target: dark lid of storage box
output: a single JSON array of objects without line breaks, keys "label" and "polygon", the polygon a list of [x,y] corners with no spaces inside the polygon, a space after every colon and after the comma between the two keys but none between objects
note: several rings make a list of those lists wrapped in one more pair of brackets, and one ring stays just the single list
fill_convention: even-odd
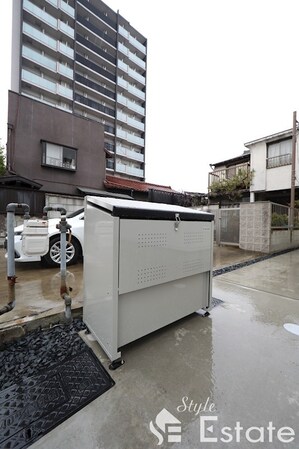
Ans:
[{"label": "dark lid of storage box", "polygon": [[103,210],[112,215],[120,218],[131,219],[165,220],[176,220],[176,217],[182,221],[213,221],[214,215],[206,212],[195,210],[195,209],[161,203],[155,203],[140,201],[135,201],[104,197],[97,197],[87,196],[86,201],[87,203]]}]

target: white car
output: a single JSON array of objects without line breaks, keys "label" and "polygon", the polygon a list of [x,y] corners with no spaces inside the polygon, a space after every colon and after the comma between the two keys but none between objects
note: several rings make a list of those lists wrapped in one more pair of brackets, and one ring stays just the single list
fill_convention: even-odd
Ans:
[{"label": "white car", "polygon": [[[43,256],[26,256],[22,250],[22,239],[23,225],[14,228],[15,255],[15,262],[31,262],[42,261],[45,265],[53,267],[60,267],[60,233],[56,226],[59,222],[60,218],[48,219],[49,246],[49,250],[47,254]],[[81,209],[73,213],[67,215],[67,222],[71,227],[71,239],[69,243],[68,238],[68,234],[67,236],[66,259],[67,265],[75,264],[82,255],[83,257],[84,239],[84,209]]]}]

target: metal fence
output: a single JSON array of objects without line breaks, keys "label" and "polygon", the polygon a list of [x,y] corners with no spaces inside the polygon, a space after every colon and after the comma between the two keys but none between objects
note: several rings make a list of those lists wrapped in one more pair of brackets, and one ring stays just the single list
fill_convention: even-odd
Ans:
[{"label": "metal fence", "polygon": [[217,244],[239,245],[240,219],[240,208],[222,208],[212,212],[215,214],[215,231],[214,238]]},{"label": "metal fence", "polygon": [[[271,203],[271,229],[289,229],[291,226],[291,208],[287,206],[282,205],[275,203]],[[295,229],[299,229],[299,209],[294,209],[294,227]]]}]

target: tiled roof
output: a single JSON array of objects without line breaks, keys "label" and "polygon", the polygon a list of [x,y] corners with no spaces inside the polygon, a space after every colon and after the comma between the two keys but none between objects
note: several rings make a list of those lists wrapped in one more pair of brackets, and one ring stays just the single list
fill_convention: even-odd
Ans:
[{"label": "tiled roof", "polygon": [[218,163],[210,164],[213,166],[216,168],[216,167],[224,165],[230,165],[238,163],[239,161],[244,163],[248,161],[250,161],[250,152],[246,152],[246,150],[244,153],[236,157],[231,158],[226,160],[217,162]]},{"label": "tiled roof", "polygon": [[118,177],[110,175],[106,175],[106,179],[104,182],[105,187],[108,189],[116,189],[129,190],[142,191],[147,192],[152,189],[157,190],[168,192],[177,192],[170,187],[171,186],[166,186],[155,184],[148,183],[140,181],[135,181],[135,180]]},{"label": "tiled roof", "polygon": [[0,177],[0,184],[3,185],[9,186],[16,185],[23,186],[27,188],[40,189],[43,185],[39,183],[28,178],[13,174],[9,174]]}]

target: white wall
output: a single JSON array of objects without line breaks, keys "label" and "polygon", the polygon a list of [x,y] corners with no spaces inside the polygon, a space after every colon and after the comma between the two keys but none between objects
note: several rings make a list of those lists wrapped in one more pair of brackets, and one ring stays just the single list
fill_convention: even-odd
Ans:
[{"label": "white wall", "polygon": [[250,167],[254,171],[253,180],[250,189],[251,192],[260,191],[266,190],[266,160],[267,152],[266,145],[263,141],[262,143],[258,143],[250,147],[251,152]]},{"label": "white wall", "polygon": [[288,165],[284,166],[274,168],[268,169],[267,168],[266,175],[266,187],[267,191],[272,191],[276,190],[289,189],[291,188],[291,165]]},{"label": "white wall", "polygon": [[[265,191],[272,191],[286,189],[291,189],[291,165],[282,166],[268,169],[266,168],[267,148],[267,142],[259,142],[249,146],[251,153],[251,170],[254,170],[253,182],[250,188],[250,192]],[[296,173],[298,173],[299,167],[299,160],[298,149],[297,147],[296,158]],[[299,176],[296,181],[296,185],[299,186]]]},{"label": "white wall", "polygon": [[12,90],[18,93],[19,91],[19,87],[20,83],[19,79],[20,75],[20,41],[21,19],[21,11],[22,9],[21,4],[22,4],[21,0],[13,0],[12,29],[11,57],[11,90]]}]

